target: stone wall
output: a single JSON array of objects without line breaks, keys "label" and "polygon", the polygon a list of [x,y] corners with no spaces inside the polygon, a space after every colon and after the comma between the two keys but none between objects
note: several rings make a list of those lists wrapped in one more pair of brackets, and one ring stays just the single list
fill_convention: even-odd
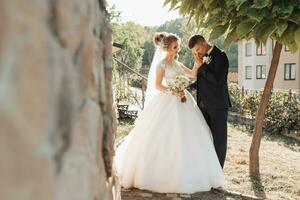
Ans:
[{"label": "stone wall", "polygon": [[46,200],[61,199],[103,200],[112,199],[112,188],[114,184],[111,169],[111,162],[113,154],[113,136],[115,120],[112,108],[111,75],[112,62],[111,57],[111,31],[104,0],[0,0],[0,150],[0,200]]}]

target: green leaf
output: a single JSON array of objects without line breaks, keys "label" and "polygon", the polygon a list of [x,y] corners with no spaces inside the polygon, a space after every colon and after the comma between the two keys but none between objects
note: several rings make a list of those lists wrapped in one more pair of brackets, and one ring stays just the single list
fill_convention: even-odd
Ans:
[{"label": "green leaf", "polygon": [[223,15],[223,11],[225,11],[221,8],[216,8],[212,10],[209,12],[215,16],[216,15],[222,16]]},{"label": "green leaf", "polygon": [[263,22],[265,23],[260,23],[253,31],[253,35],[254,39],[258,40],[261,43],[266,43],[267,40],[274,31],[275,31],[276,27],[274,23],[272,24],[273,23]]},{"label": "green leaf", "polygon": [[299,50],[300,48],[300,28],[298,28],[295,32],[295,40],[297,44]]},{"label": "green leaf", "polygon": [[276,33],[277,33],[280,38],[284,32],[287,28],[288,27],[288,23],[284,21],[280,20],[282,21],[277,22],[276,25],[277,28]]},{"label": "green leaf", "polygon": [[170,11],[174,9],[175,7],[179,2],[178,0],[172,0],[171,3],[170,10],[169,8]]},{"label": "green leaf", "polygon": [[254,6],[253,4],[252,8],[256,8],[260,9],[266,7],[271,3],[270,0],[255,0],[254,2]]},{"label": "green leaf", "polygon": [[291,15],[288,20],[297,24],[300,25],[300,9],[295,9]]},{"label": "green leaf", "polygon": [[272,14],[274,18],[277,18],[286,19],[292,14],[294,7],[291,5],[284,5],[283,3],[280,5],[275,5],[272,10]]},{"label": "green leaf", "polygon": [[182,4],[179,8],[179,13],[182,15],[184,15],[189,12],[187,11],[190,10],[189,4]]},{"label": "green leaf", "polygon": [[233,42],[237,40],[237,37],[236,28],[233,29],[228,33],[226,37],[225,42],[227,48],[231,48],[230,47],[232,43]]},{"label": "green leaf", "polygon": [[237,6],[237,10],[239,10],[240,7],[246,2],[248,1],[246,0],[234,0],[234,1]]},{"label": "green leaf", "polygon": [[247,15],[250,19],[257,20],[255,21],[260,22],[264,17],[264,12],[262,12],[262,10],[254,8],[249,8],[247,11]]},{"label": "green leaf", "polygon": [[163,6],[165,6],[170,3],[175,1],[176,2],[178,0],[165,0]]},{"label": "green leaf", "polygon": [[229,23],[226,23],[228,24],[218,26],[211,31],[209,38],[210,41],[218,38],[225,33],[229,25]]},{"label": "green leaf", "polygon": [[210,28],[216,27],[216,26],[220,25],[220,24],[219,20],[218,22],[216,18],[212,18],[208,17],[206,21],[204,23],[205,27]]},{"label": "green leaf", "polygon": [[227,8],[231,8],[235,7],[235,2],[232,0],[227,0],[225,1],[226,5]]},{"label": "green leaf", "polygon": [[204,5],[205,9],[209,9],[211,5],[214,1],[215,0],[202,0],[202,2]]},{"label": "green leaf", "polygon": [[294,25],[290,24],[282,36],[284,43],[285,44],[294,40],[294,36],[296,29],[296,27]]},{"label": "green leaf", "polygon": [[297,45],[295,39],[295,35],[297,28],[294,24],[289,24],[289,25],[285,32],[283,33],[282,38],[283,44],[287,45],[292,53],[294,53],[297,49]]},{"label": "green leaf", "polygon": [[256,24],[257,23],[253,20],[248,20],[244,21],[241,23],[237,25],[237,36],[240,38],[244,37],[247,34],[253,29]]},{"label": "green leaf", "polygon": [[292,54],[296,52],[298,50],[296,42],[294,40],[286,45],[288,46],[288,47]]}]

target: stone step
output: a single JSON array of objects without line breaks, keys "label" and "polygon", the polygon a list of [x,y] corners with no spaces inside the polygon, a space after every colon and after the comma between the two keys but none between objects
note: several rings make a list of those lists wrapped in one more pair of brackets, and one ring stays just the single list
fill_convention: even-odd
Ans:
[{"label": "stone step", "polygon": [[193,199],[194,200],[198,199],[205,200],[234,200],[239,200],[243,198],[231,198],[219,192],[214,191],[206,192],[202,192],[191,194],[187,194],[167,193],[158,193],[145,190],[141,190],[134,188],[130,189],[122,189],[121,194],[122,200],[151,200],[149,199],[158,200],[189,200]]}]

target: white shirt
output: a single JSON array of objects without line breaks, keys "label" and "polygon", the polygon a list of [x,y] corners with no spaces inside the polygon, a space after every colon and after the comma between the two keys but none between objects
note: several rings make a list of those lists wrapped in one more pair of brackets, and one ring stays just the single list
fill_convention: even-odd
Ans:
[{"label": "white shirt", "polygon": [[214,47],[214,45],[212,45],[210,49],[207,51],[207,55],[211,55],[210,54],[212,51]]}]

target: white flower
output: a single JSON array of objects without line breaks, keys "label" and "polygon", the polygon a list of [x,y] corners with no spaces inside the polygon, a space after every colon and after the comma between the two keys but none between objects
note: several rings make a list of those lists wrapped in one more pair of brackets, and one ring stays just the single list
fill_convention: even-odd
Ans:
[{"label": "white flower", "polygon": [[210,56],[204,56],[203,59],[203,63],[209,64],[211,61],[212,60]]},{"label": "white flower", "polygon": [[187,88],[190,84],[194,82],[195,81],[183,75],[179,75],[177,76],[176,76],[174,80],[169,83],[168,87],[173,91],[178,92],[182,91]]},{"label": "white flower", "polygon": [[[183,75],[180,75],[176,76],[173,80],[169,82],[168,86],[169,90],[173,91],[177,93],[184,91],[187,87],[195,81],[195,80],[189,78]],[[180,98],[182,103],[186,101],[186,97],[184,96]]]}]

